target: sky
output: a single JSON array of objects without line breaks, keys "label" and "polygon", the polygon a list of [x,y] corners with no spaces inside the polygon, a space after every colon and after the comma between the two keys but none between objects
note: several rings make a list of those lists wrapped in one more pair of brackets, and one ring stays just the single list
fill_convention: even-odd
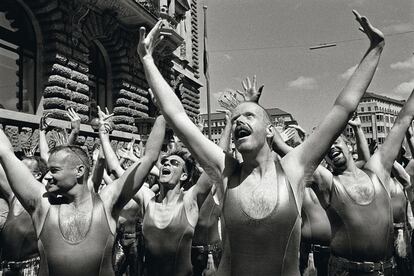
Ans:
[{"label": "sky", "polygon": [[[207,5],[208,44],[212,113],[218,108],[217,98],[225,89],[241,89],[241,81],[247,76],[251,77],[256,73],[258,82],[265,85],[260,102],[265,108],[277,107],[291,113],[301,126],[308,130],[319,123],[331,107],[336,97],[344,87],[353,70],[368,48],[370,42],[363,33],[358,30],[359,25],[355,20],[352,9],[356,9],[362,15],[367,16],[371,23],[386,34],[386,45],[376,73],[368,91],[400,99],[407,99],[414,87],[414,32],[403,34],[395,34],[414,30],[414,1],[410,0],[205,0],[199,2],[200,15],[199,20],[201,30],[203,25],[202,6]],[[336,47],[313,50],[309,50],[310,46],[331,42],[338,42]],[[206,103],[206,91],[205,86],[201,90],[201,113],[207,112]],[[200,80],[205,83],[204,77]]]}]

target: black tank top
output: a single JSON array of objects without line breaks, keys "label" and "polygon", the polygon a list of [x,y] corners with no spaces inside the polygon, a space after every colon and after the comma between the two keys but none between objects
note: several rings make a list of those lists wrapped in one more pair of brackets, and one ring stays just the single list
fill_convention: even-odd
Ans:
[{"label": "black tank top", "polygon": [[18,215],[13,215],[15,214],[18,202],[16,197],[13,197],[10,207],[6,222],[0,236],[0,244],[2,249],[1,259],[7,261],[21,261],[29,259],[39,254],[37,246],[37,238],[31,217],[27,211],[23,209]]},{"label": "black tank top", "polygon": [[374,186],[375,195],[373,200],[369,203],[365,205],[358,204],[350,197],[345,189],[335,175],[333,179],[330,204],[326,210],[330,221],[332,230],[331,251],[334,255],[356,261],[378,261],[387,260],[392,257],[393,247],[393,221],[390,197],[385,188],[376,175],[370,171],[364,170],[371,180]]},{"label": "black tank top", "polygon": [[243,211],[239,195],[240,188],[239,181],[239,174],[234,174],[229,180],[229,184],[232,183],[235,185],[228,185],[224,202],[223,211],[231,255],[230,260],[224,259],[222,265],[228,265],[224,262],[231,262],[231,275],[238,276],[247,276],[258,275],[263,276],[286,275],[288,276],[299,275],[299,268],[298,257],[300,238],[301,220],[292,188],[285,175],[279,163],[275,163],[277,175],[274,185],[277,185],[277,201],[276,206],[269,215],[261,219],[257,219],[251,218],[248,214]]},{"label": "black tank top", "polygon": [[59,224],[59,205],[51,205],[46,218],[40,235],[38,243],[41,259],[39,276],[95,276],[114,276],[112,265],[112,250],[114,242],[114,236],[110,229],[105,211],[104,206],[98,194],[92,193],[93,209],[89,230],[84,239],[81,241],[74,243],[65,240],[61,232]]},{"label": "black tank top", "polygon": [[177,214],[171,220],[168,225],[163,228],[159,228],[154,222],[151,215],[156,205],[155,197],[152,198],[147,207],[143,222],[143,233],[145,241],[146,252],[145,259],[145,264],[147,271],[147,275],[152,276],[192,276],[191,251],[191,245],[194,232],[194,227],[189,223],[184,205],[183,198],[184,194],[183,192],[177,206]]}]

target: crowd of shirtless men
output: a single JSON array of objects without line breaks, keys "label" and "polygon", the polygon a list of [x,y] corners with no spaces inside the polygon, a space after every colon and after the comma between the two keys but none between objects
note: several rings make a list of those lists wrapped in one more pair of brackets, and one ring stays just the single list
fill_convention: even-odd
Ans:
[{"label": "crowd of shirtless men", "polygon": [[[89,156],[82,147],[75,145],[80,123],[79,115],[70,107],[67,112],[72,124],[70,135],[58,134],[53,147],[47,142],[46,133],[50,128],[50,119],[46,115],[40,120],[39,142],[40,156],[27,151],[26,156],[18,159],[7,136],[0,129],[0,190],[8,212],[0,236],[2,275],[33,275],[74,276],[109,275],[182,276],[199,275],[266,276],[289,275],[414,275],[410,218],[414,191],[414,161],[401,154],[404,139],[414,155],[414,138],[411,126],[414,115],[414,93],[409,96],[383,144],[376,148],[368,147],[355,110],[373,78],[385,44],[383,34],[364,17],[353,11],[360,29],[368,38],[369,46],[353,74],[327,114],[310,135],[297,126],[277,129],[264,108],[258,104],[262,91],[257,86],[256,79],[243,81],[243,90],[236,92],[242,99],[226,111],[226,125],[218,146],[203,135],[198,125],[188,117],[179,99],[159,72],[152,54],[164,38],[161,32],[164,22],[160,20],[149,33],[142,27],[137,48],[154,103],[160,111],[144,148],[131,144],[116,152],[111,145],[110,135],[113,125],[109,111],[98,109],[100,145]],[[347,124],[351,125],[356,138],[356,149],[342,134]],[[165,131],[167,124],[174,134]]]}]

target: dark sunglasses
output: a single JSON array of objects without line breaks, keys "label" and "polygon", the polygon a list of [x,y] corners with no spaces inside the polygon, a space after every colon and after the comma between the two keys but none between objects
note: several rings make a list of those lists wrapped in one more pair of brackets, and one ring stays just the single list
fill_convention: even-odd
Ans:
[{"label": "dark sunglasses", "polygon": [[169,162],[169,163],[175,167],[179,167],[180,165],[180,161],[175,159],[171,159],[165,158],[160,161],[161,165],[164,165],[168,160]]}]

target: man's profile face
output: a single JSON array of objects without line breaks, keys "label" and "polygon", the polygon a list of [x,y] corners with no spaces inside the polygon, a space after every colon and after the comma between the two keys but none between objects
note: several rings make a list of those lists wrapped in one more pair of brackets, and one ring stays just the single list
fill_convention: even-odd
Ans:
[{"label": "man's profile face", "polygon": [[185,173],[185,162],[180,156],[174,155],[169,155],[171,156],[166,156],[162,158],[160,162],[161,164],[160,172],[159,181],[161,185],[169,185],[173,187],[180,183],[183,173]]},{"label": "man's profile face", "polygon": [[237,106],[233,111],[231,120],[232,122],[232,128],[235,145],[237,149],[240,153],[256,150],[263,146],[264,143],[266,143],[266,129],[267,125],[266,121],[264,117],[264,112],[261,107],[254,103],[245,102]]},{"label": "man's profile face", "polygon": [[341,138],[343,137],[338,137],[334,143],[331,146],[326,156],[325,155],[325,159],[330,166],[335,169],[335,168],[339,168],[344,167],[346,166],[348,161],[349,161],[350,155],[349,148],[345,141]]},{"label": "man's profile face", "polygon": [[68,158],[69,154],[63,151],[59,151],[50,155],[48,162],[49,171],[44,178],[47,182],[46,188],[49,193],[54,193],[59,194],[64,193],[68,191],[76,185],[77,181],[77,174],[79,165],[76,164]]}]

